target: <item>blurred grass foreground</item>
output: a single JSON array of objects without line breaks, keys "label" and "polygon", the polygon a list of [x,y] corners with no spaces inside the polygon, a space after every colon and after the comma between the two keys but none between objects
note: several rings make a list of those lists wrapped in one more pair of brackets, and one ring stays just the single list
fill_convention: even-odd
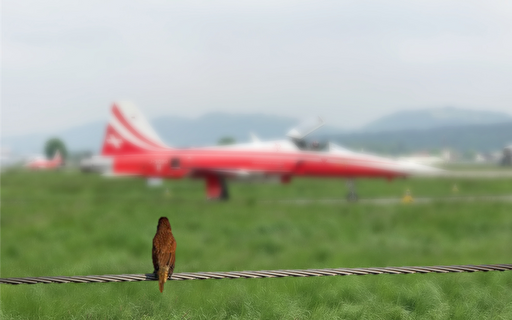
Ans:
[{"label": "blurred grass foreground", "polygon": [[[159,216],[169,217],[178,246],[175,272],[318,268],[510,263],[512,236],[512,202],[445,201],[405,204],[339,203],[306,202],[302,204],[274,201],[285,199],[344,198],[344,181],[299,179],[286,186],[259,184],[230,184],[233,201],[222,203],[204,201],[202,181],[166,181],[162,187],[148,188],[142,179],[110,179],[71,172],[12,172],[1,173],[1,277],[120,274],[152,272],[151,245]],[[156,282],[87,284],[1,286],[1,319],[170,319],[335,319],[512,319],[512,271],[470,274],[384,275],[377,276],[187,281],[170,281],[161,295]],[[511,179],[484,180],[466,179],[462,181],[422,179],[392,181],[362,180],[357,182],[361,197],[402,197],[408,187],[415,197],[450,197],[453,184],[457,183],[458,197],[512,193]]]}]

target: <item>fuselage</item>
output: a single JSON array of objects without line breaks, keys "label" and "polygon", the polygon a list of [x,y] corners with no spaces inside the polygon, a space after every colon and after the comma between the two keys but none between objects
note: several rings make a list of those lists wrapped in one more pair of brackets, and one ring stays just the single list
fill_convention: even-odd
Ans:
[{"label": "fuselage", "polygon": [[408,174],[407,170],[396,162],[374,156],[343,155],[317,152],[299,151],[275,151],[210,149],[174,149],[176,150],[118,156],[112,157],[112,172],[121,175],[140,175],[149,177],[180,178],[188,176],[201,176],[208,173],[218,173],[229,177],[262,175],[287,177],[296,176],[329,177],[382,177],[387,178],[402,177]]}]

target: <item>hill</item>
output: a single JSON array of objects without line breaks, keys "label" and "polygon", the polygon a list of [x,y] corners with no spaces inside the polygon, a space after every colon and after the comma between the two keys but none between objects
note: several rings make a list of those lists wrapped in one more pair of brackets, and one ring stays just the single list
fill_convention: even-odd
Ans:
[{"label": "hill", "polygon": [[[330,138],[356,150],[363,148],[370,151],[388,153],[405,153],[418,150],[450,147],[460,150],[473,150],[486,151],[497,150],[512,142],[512,116],[502,113],[451,108],[414,111],[403,111],[381,118],[358,131],[347,132],[335,127],[324,126],[311,139]],[[172,116],[161,116],[150,121],[163,140],[169,145],[179,147],[214,145],[221,137],[229,136],[240,142],[248,141],[250,132],[257,134],[262,139],[283,138],[288,130],[299,123],[296,118],[261,114],[242,114],[211,113],[195,118],[188,118]],[[8,148],[14,153],[24,155],[41,153],[46,140],[54,135],[63,139],[71,151],[87,151],[98,152],[104,133],[106,121],[97,121],[64,130],[60,132],[7,137],[2,137],[2,148]]]},{"label": "hill", "polygon": [[[170,116],[159,117],[150,121],[153,126],[163,140],[168,144],[174,146],[191,146],[214,145],[222,136],[229,136],[234,138],[238,141],[248,141],[250,132],[255,132],[261,139],[282,138],[290,128],[297,124],[298,120],[294,118],[260,114],[240,114],[210,113],[196,118],[189,118]],[[27,154],[42,153],[44,144],[47,139],[54,136],[61,137],[71,151],[79,151],[86,150],[97,152],[103,138],[106,125],[106,121],[97,121],[58,132],[34,134],[6,137],[2,137],[2,147],[6,147],[18,154]]]},{"label": "hill", "polygon": [[160,117],[151,121],[155,129],[164,141],[173,146],[191,146],[212,145],[216,144],[221,137],[228,136],[232,137],[237,141],[248,141],[250,133],[253,132],[263,139],[282,138],[290,128],[297,124],[298,120],[290,117],[285,117],[261,114],[237,114],[215,113],[209,113],[197,118],[183,118],[171,116]]},{"label": "hill", "polygon": [[435,108],[419,110],[405,110],[396,112],[378,119],[363,127],[361,131],[366,132],[391,131],[410,129],[428,129],[440,127],[448,127],[474,125],[483,125],[500,123],[512,121],[512,116],[506,113],[467,109],[451,107],[446,107],[442,108]]},{"label": "hill", "polygon": [[501,150],[505,145],[509,145],[512,141],[512,121],[504,123],[483,125],[471,125],[444,127],[416,130],[405,130],[382,132],[365,132],[331,135],[324,138],[336,141],[344,146],[358,150],[363,149],[381,153],[394,154],[407,153],[420,150],[427,150],[438,149],[448,147],[461,151],[465,151],[474,150],[486,152]]}]

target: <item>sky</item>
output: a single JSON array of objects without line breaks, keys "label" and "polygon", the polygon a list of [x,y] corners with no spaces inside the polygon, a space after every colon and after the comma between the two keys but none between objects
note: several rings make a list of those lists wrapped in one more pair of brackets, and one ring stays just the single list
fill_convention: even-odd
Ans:
[{"label": "sky", "polygon": [[2,135],[7,136],[43,132],[55,132],[88,122],[107,119],[110,105],[114,100],[132,100],[148,118],[166,115],[193,117],[216,111],[235,113],[265,113],[301,118],[320,115],[331,125],[349,129],[358,127],[397,110],[409,110],[448,106],[512,113],[512,1],[427,0],[349,1],[260,0],[256,1],[107,1],[6,0],[2,2],[2,44],[1,115]]}]

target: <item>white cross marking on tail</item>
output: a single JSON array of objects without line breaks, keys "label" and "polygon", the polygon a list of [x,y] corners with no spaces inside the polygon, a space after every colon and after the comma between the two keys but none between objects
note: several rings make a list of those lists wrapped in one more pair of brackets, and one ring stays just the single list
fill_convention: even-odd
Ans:
[{"label": "white cross marking on tail", "polygon": [[107,139],[106,142],[113,145],[115,149],[119,149],[122,143],[123,143],[122,139],[119,138],[114,135],[110,134]]},{"label": "white cross marking on tail", "polygon": [[153,162],[155,166],[156,171],[159,172],[160,172],[163,166],[166,162],[166,160],[162,159],[157,159],[153,161]]}]

